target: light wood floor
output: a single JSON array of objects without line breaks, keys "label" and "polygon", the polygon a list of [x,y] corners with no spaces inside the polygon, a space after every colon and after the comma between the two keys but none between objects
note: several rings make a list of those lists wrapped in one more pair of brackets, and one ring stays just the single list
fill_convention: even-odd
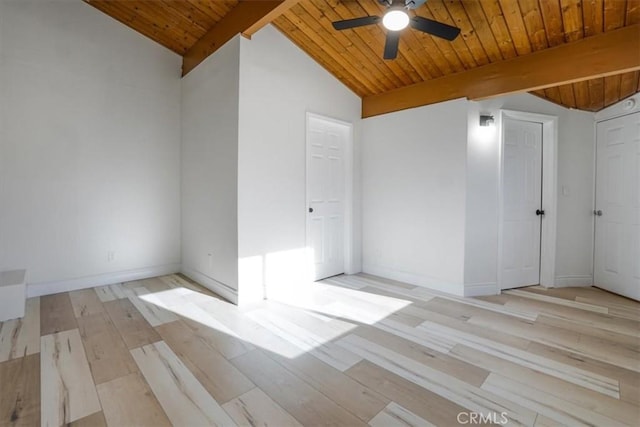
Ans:
[{"label": "light wood floor", "polygon": [[242,311],[179,276],[174,275],[30,299],[24,319],[0,323],[0,426],[74,425],[79,426],[198,426],[213,425],[282,426],[319,425],[350,426],[451,426],[470,422],[473,413],[518,425],[588,425],[599,426],[638,425],[640,418],[640,304],[592,287],[549,290],[537,287],[509,291],[494,297],[464,299],[366,275],[342,276],[322,281],[293,305],[267,302]]}]

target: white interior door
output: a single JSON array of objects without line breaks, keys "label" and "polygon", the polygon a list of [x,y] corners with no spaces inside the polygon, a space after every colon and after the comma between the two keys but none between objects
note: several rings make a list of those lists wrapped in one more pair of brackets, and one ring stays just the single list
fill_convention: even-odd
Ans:
[{"label": "white interior door", "polygon": [[540,257],[542,205],[542,123],[537,123],[505,118],[503,124],[503,139],[502,208],[501,258],[500,285],[503,289],[540,284]]},{"label": "white interior door", "polygon": [[314,280],[316,280],[344,273],[344,227],[345,171],[344,158],[346,142],[350,131],[348,126],[324,118],[308,115],[307,144],[307,246],[313,253]]},{"label": "white interior door", "polygon": [[640,301],[640,112],[630,115],[598,123],[597,128],[596,212],[596,233],[594,265],[594,285]]}]

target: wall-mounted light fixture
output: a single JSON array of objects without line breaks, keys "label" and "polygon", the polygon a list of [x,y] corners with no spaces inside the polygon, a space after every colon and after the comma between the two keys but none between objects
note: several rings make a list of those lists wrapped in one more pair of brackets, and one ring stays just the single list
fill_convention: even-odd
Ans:
[{"label": "wall-mounted light fixture", "polygon": [[485,127],[489,126],[493,126],[495,122],[494,117],[495,116],[489,115],[480,115],[480,126]]}]

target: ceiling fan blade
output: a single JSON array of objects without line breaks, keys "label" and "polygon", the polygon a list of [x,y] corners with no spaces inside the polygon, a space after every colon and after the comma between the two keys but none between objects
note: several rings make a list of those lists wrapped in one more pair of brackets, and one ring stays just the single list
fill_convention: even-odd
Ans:
[{"label": "ceiling fan blade", "polygon": [[399,42],[400,36],[400,31],[387,31],[383,59],[395,59],[397,55],[398,51]]},{"label": "ceiling fan blade", "polygon": [[381,18],[378,16],[368,16],[364,17],[344,20],[340,21],[332,22],[333,27],[337,30],[341,30],[353,28],[363,26],[375,24],[381,21]]},{"label": "ceiling fan blade", "polygon": [[411,19],[410,24],[412,28],[450,41],[455,39],[459,34],[461,30],[459,28],[418,16],[416,16]]}]

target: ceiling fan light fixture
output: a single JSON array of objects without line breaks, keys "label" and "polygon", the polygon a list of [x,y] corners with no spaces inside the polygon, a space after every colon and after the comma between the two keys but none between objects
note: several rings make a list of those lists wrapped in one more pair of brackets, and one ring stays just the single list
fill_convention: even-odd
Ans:
[{"label": "ceiling fan light fixture", "polygon": [[383,26],[387,29],[391,31],[398,31],[402,30],[408,26],[410,19],[408,13],[403,9],[391,9],[384,15],[382,20]]}]

